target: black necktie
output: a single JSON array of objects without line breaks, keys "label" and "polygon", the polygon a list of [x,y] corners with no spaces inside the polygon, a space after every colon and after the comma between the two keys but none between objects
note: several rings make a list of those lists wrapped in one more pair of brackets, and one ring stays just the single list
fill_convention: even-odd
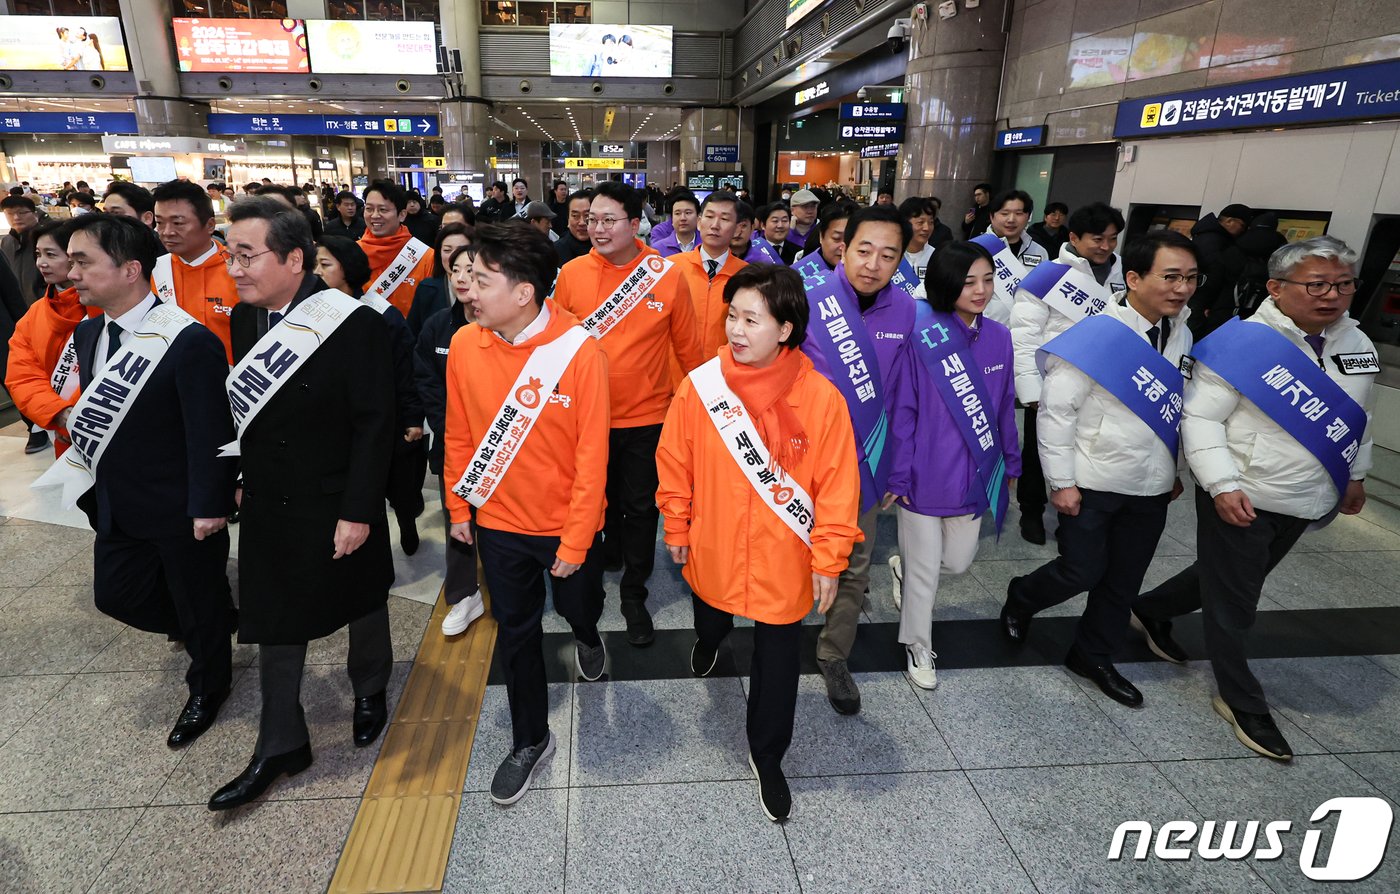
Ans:
[{"label": "black necktie", "polygon": [[120,336],[124,330],[120,327],[116,321],[110,321],[107,325],[108,344],[107,347],[107,360],[111,360],[121,348],[121,343]]},{"label": "black necktie", "polygon": [[717,272],[718,266],[718,262],[714,260],[706,260],[706,262],[708,279],[713,280]]},{"label": "black necktie", "polygon": [[283,318],[284,314],[280,312],[269,312],[268,317],[268,328],[269,330],[277,325]]}]

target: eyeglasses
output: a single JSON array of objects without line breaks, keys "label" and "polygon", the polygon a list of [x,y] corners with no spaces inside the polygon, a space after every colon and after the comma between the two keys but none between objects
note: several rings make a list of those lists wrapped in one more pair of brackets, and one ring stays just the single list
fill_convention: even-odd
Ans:
[{"label": "eyeglasses", "polygon": [[1334,287],[1338,295],[1343,297],[1352,295],[1360,288],[1361,280],[1353,278],[1336,282],[1316,281],[1301,282],[1284,279],[1279,281],[1305,287],[1308,295],[1314,297],[1325,297]]},{"label": "eyeglasses", "polygon": [[601,225],[604,230],[610,230],[616,226],[622,219],[611,216],[601,217],[601,218],[590,215],[585,220],[587,227],[594,228]]},{"label": "eyeglasses", "polygon": [[250,268],[253,259],[273,251],[272,248],[261,252],[250,254],[231,254],[225,257],[225,265],[231,269],[235,261],[244,269]]},{"label": "eyeglasses", "polygon": [[1180,285],[1185,284],[1195,287],[1202,286],[1207,280],[1207,276],[1203,274],[1188,275],[1176,273],[1161,274],[1151,273],[1150,275],[1155,276],[1174,288]]}]

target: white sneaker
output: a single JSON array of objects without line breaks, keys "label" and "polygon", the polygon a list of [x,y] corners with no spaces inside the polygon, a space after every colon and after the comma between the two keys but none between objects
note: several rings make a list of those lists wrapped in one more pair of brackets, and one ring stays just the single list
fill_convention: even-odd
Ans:
[{"label": "white sneaker", "polygon": [[889,556],[888,564],[891,570],[893,585],[892,583],[893,599],[894,604],[897,609],[902,609],[902,558],[897,554]]},{"label": "white sneaker", "polygon": [[452,606],[442,623],[442,631],[444,636],[455,636],[465,631],[472,622],[484,614],[484,602],[480,589],[470,597]]},{"label": "white sneaker", "polygon": [[906,645],[907,659],[906,674],[913,684],[928,691],[936,688],[937,682],[936,672],[933,659],[938,656],[919,645]]}]

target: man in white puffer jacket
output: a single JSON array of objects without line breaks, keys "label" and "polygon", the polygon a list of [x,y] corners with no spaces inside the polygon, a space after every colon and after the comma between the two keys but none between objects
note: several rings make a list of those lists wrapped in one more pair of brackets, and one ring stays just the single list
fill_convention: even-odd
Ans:
[{"label": "man in white puffer jacket", "polygon": [[[1052,287],[1038,295],[1035,284],[1051,280],[1054,273],[1068,273],[1070,269],[1081,275],[1084,285],[1098,284],[1090,289],[1105,307],[1113,295],[1126,289],[1121,261],[1114,251],[1125,221],[1119,211],[1104,203],[1092,203],[1076,210],[1069,220],[1070,238],[1055,261],[1035,266],[1036,274],[1027,274],[1016,294],[1009,324],[1013,338],[1016,400],[1025,407],[1023,419],[1023,474],[1017,483],[1016,498],[1021,511],[1020,529],[1023,539],[1039,545],[1047,542],[1043,515],[1049,499],[1037,452],[1036,417],[1043,379],[1035,355],[1046,342],[1067,330],[1085,314],[1070,316],[1052,306],[1059,289]],[[999,320],[989,307],[988,315]]]},{"label": "man in white puffer jacket", "polygon": [[[1312,523],[1336,512],[1357,514],[1365,504],[1364,478],[1371,465],[1370,405],[1379,364],[1374,346],[1347,312],[1359,282],[1354,278],[1358,254],[1336,238],[1321,236],[1281,247],[1269,258],[1269,296],[1251,319],[1228,324],[1197,347],[1198,361],[1186,386],[1181,434],[1186,456],[1197,482],[1198,558],[1194,565],[1137,601],[1132,624],[1146,635],[1155,654],[1179,662],[1186,656],[1170,637],[1171,618],[1202,608],[1205,642],[1220,691],[1212,704],[1246,747],[1278,760],[1291,760],[1291,750],[1270,716],[1262,687],[1249,669],[1245,650],[1265,578]],[[1300,385],[1302,368],[1276,376],[1291,357],[1309,369],[1313,361],[1340,390],[1314,417],[1314,426],[1327,424],[1326,436],[1313,438],[1316,445],[1332,444],[1334,453],[1315,454],[1271,415],[1205,363],[1207,354],[1234,365],[1247,329],[1258,324],[1281,334],[1303,357],[1280,345],[1263,362],[1266,372],[1245,378],[1246,390],[1259,388],[1259,380],[1293,402],[1269,403],[1276,413],[1297,410],[1290,424],[1306,438],[1310,429],[1304,414],[1321,392]],[[1350,411],[1354,426],[1342,424],[1342,405]],[[1341,466],[1332,472],[1322,456]],[[1225,336],[1211,353],[1211,340]],[[1339,493],[1337,474],[1346,481]]]}]

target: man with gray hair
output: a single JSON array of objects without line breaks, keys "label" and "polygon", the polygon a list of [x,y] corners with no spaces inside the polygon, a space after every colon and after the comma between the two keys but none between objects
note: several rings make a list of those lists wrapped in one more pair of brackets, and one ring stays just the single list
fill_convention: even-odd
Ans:
[{"label": "man with gray hair", "polygon": [[239,642],[258,644],[261,711],[258,740],[248,768],[212,795],[210,810],[227,810],[257,799],[279,776],[299,773],[311,764],[313,751],[299,698],[308,642],[349,626],[348,670],[354,695],[352,737],[357,748],[376,741],[387,719],[386,690],[393,664],[386,596],[394,578],[385,510],[385,493],[396,430],[394,380],[388,331],[375,309],[327,286],[314,272],[316,250],[306,218],[275,199],[258,196],[241,200],[230,209],[227,264],[239,297],[230,321],[235,363],[227,378],[227,393],[238,435],[224,450],[241,456],[239,573],[240,589]]},{"label": "man with gray hair", "polygon": [[1197,562],[1135,603],[1132,621],[1157,656],[1179,663],[1187,657],[1171,637],[1171,619],[1201,608],[1205,642],[1220,693],[1211,703],[1245,746],[1270,758],[1289,761],[1293,753],[1269,713],[1262,687],[1247,665],[1246,646],[1265,579],[1310,526],[1327,523],[1336,513],[1357,514],[1365,503],[1364,478],[1371,465],[1370,404],[1379,363],[1375,348],[1347,312],[1360,283],[1355,275],[1358,254],[1339,239],[1323,235],[1281,247],[1269,259],[1268,297],[1250,319],[1234,319],[1195,346],[1193,367],[1187,365],[1181,440],[1197,485]]}]

